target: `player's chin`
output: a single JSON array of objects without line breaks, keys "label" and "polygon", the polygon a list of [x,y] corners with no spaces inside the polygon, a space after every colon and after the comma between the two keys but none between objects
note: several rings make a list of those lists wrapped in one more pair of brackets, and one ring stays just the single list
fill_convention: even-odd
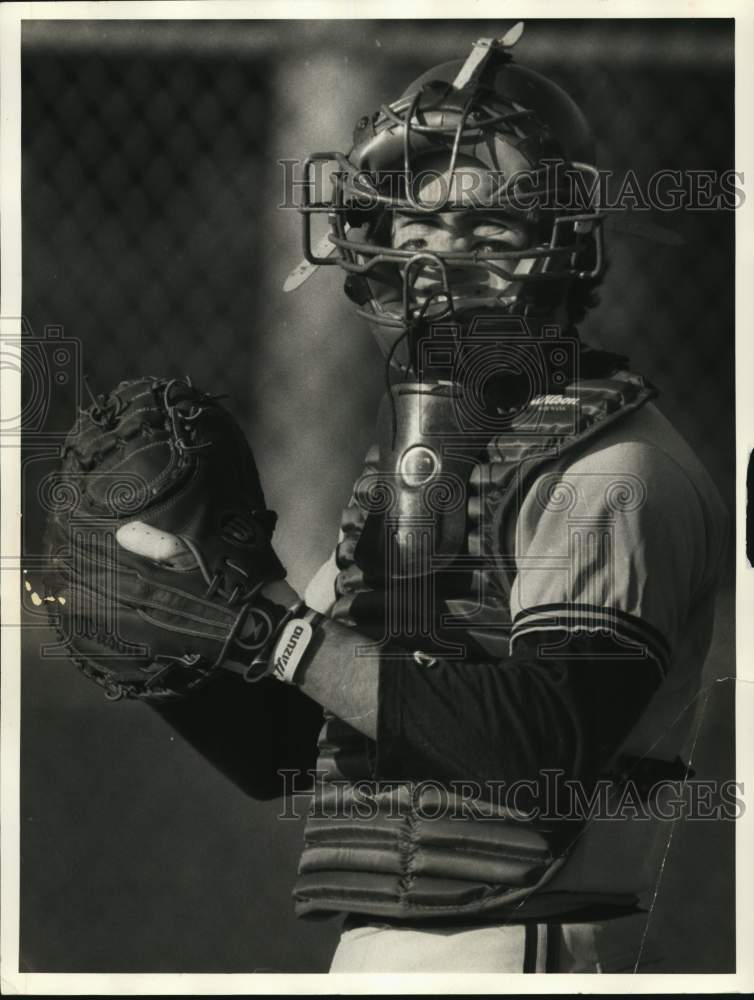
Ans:
[{"label": "player's chin", "polygon": [[[429,331],[435,323],[451,323],[464,335],[479,319],[493,320],[498,318],[502,321],[518,312],[517,298],[514,289],[509,286],[503,288],[484,289],[479,293],[457,293],[453,295],[451,310],[447,301],[438,297],[417,295],[412,298],[410,313],[419,330]],[[407,363],[404,339],[406,331],[405,317],[402,299],[396,294],[386,294],[373,304],[374,319],[369,322],[370,329],[384,355],[390,355],[399,366]]]},{"label": "player's chin", "polygon": [[[466,330],[478,319],[489,319],[496,316],[505,317],[516,311],[516,294],[508,290],[492,290],[481,294],[454,294],[450,304],[447,300],[417,298],[413,304],[412,315],[423,325],[430,326],[434,323],[448,321]],[[396,316],[403,314],[396,309]]]},{"label": "player's chin", "polygon": [[480,280],[472,275],[472,280],[458,280],[451,283],[451,298],[445,295],[441,286],[435,283],[422,287],[418,284],[414,290],[414,304],[416,309],[431,319],[443,319],[452,309],[452,319],[463,324],[470,322],[477,316],[488,316],[492,313],[506,314],[515,300],[519,285],[495,275],[487,275],[487,280]]},{"label": "player's chin", "polygon": [[515,310],[516,295],[506,291],[498,294],[492,293],[480,296],[471,295],[454,297],[453,304],[453,320],[465,329],[476,320],[483,318],[488,319],[495,316],[505,317]]}]

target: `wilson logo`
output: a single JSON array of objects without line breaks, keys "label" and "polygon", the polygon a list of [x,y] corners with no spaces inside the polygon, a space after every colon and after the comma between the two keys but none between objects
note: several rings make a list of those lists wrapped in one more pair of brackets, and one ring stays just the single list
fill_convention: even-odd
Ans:
[{"label": "wilson logo", "polygon": [[565,408],[577,406],[580,401],[575,397],[571,397],[558,394],[548,394],[531,399],[530,406],[548,406],[560,408]]}]

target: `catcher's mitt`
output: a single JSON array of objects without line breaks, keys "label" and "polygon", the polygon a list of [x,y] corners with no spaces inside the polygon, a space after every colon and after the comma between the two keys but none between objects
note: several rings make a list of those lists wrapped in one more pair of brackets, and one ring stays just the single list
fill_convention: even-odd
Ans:
[{"label": "catcher's mitt", "polygon": [[[50,605],[59,635],[73,660],[113,698],[124,696],[160,700],[185,696],[231,662],[251,680],[258,676],[255,668],[287,612],[258,593],[264,583],[286,575],[270,544],[277,515],[266,507],[254,457],[239,425],[217,398],[199,391],[188,378],[171,380],[151,378],[123,382],[81,414],[64,447],[62,467],[48,496],[47,550],[51,571],[46,578],[47,592],[59,599]],[[117,544],[116,531],[134,520],[179,537],[187,548],[169,564],[138,556]]]}]

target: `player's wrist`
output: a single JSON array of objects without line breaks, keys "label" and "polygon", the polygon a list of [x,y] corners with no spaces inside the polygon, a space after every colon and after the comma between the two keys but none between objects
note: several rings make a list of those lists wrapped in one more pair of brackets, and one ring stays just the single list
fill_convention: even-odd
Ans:
[{"label": "player's wrist", "polygon": [[301,602],[301,597],[293,587],[284,579],[279,579],[265,583],[260,592],[262,596],[271,602],[285,608],[289,608]]},{"label": "player's wrist", "polygon": [[268,673],[276,680],[289,684],[299,684],[311,657],[321,641],[322,635],[322,626],[326,616],[305,605],[303,601],[292,612],[290,617],[279,629],[268,662]]},{"label": "player's wrist", "polygon": [[268,640],[247,666],[244,672],[245,679],[251,683],[268,676],[285,683],[293,684],[303,671],[304,663],[315,644],[315,637],[325,616],[308,607],[293,587],[284,580],[275,580],[267,583],[260,589],[258,599],[267,606],[274,606],[276,611],[274,629]]}]

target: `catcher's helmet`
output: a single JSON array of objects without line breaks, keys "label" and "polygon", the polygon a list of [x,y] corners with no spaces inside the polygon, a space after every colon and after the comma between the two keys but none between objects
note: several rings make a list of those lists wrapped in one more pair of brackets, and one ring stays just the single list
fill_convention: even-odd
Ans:
[{"label": "catcher's helmet", "polygon": [[[593,200],[597,189],[592,137],[586,119],[571,98],[557,85],[536,72],[514,64],[509,49],[521,34],[518,25],[501,40],[477,40],[468,59],[439,65],[416,79],[395,102],[358,121],[350,153],[314,153],[306,161],[303,213],[305,255],[310,265],[338,263],[348,273],[345,290],[357,304],[359,314],[397,336],[439,320],[459,320],[470,305],[454,294],[448,266],[474,268],[504,278],[482,304],[477,297],[473,308],[528,314],[550,312],[554,303],[562,300],[572,280],[596,279],[602,268],[602,217]],[[459,203],[451,195],[458,165],[473,160],[496,177],[494,197],[477,206],[487,214],[491,207],[523,218],[535,234],[532,244],[522,249],[428,252],[394,248],[390,243],[390,219],[395,211],[420,216],[474,207],[473,198]],[[429,204],[422,202],[416,179],[426,158],[446,154],[446,197]],[[329,241],[336,250],[324,255],[311,245],[311,214],[322,212],[329,217]],[[330,200],[312,201],[315,165],[336,162]],[[571,194],[574,175],[581,175],[585,205],[562,200],[568,181]],[[431,272],[440,291],[428,296],[416,295],[417,277]]]}]

